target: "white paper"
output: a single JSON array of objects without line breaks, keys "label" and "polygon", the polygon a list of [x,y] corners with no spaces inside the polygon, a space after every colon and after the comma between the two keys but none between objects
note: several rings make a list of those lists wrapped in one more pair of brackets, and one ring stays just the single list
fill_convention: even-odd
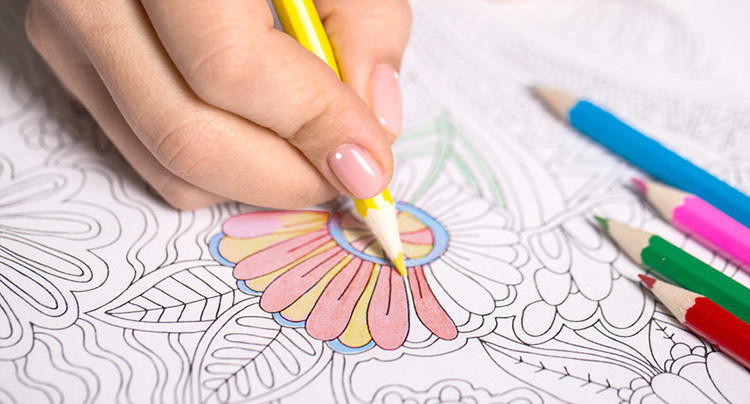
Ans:
[{"label": "white paper", "polygon": [[[394,144],[397,166],[391,191],[395,198],[425,211],[433,250],[446,243],[434,258],[415,243],[410,251],[424,261],[407,285],[393,284],[389,315],[406,314],[408,329],[395,325],[370,330],[381,342],[345,355],[346,347],[311,337],[312,324],[334,324],[328,317],[311,318],[302,328],[290,325],[291,311],[273,315],[262,309],[284,300],[284,290],[272,284],[259,297],[239,290],[232,269],[211,249],[229,218],[254,209],[235,203],[183,213],[167,207],[127,166],[85,111],[67,96],[23,38],[23,5],[12,5],[0,25],[0,370],[0,402],[384,402],[388,403],[747,402],[750,392],[750,373],[684,329],[632,280],[639,271],[590,221],[593,214],[607,216],[659,233],[748,286],[749,276],[668,226],[625,185],[638,171],[549,115],[526,89],[532,84],[546,84],[587,96],[744,191],[750,191],[750,33],[748,4],[740,1],[413,1],[414,26],[401,77],[405,109],[405,134]],[[436,306],[414,300],[425,285],[450,321],[417,311]],[[333,234],[327,216],[333,204],[312,215],[311,231]],[[335,240],[333,252],[361,262]],[[405,329],[404,342],[386,332]],[[382,341],[396,341],[394,350],[381,349]]]}]

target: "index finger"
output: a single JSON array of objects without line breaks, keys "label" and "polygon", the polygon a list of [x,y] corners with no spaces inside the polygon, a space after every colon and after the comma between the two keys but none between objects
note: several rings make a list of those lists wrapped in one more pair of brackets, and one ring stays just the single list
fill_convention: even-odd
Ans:
[{"label": "index finger", "polygon": [[355,1],[347,0],[317,0],[316,4],[333,47],[345,81],[367,102],[377,118],[389,133],[396,137],[401,135],[403,115],[399,79],[402,58],[408,41],[411,24],[411,10],[406,0]]}]

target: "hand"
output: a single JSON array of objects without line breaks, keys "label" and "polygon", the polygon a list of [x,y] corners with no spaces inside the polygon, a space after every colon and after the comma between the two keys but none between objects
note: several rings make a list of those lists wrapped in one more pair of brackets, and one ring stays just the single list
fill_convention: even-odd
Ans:
[{"label": "hand", "polygon": [[140,1],[30,0],[25,26],[30,40],[68,90],[81,101],[132,167],[173,206],[183,209],[196,208],[229,199],[262,206],[281,208],[301,207],[325,201],[342,192],[360,198],[372,197],[386,187],[392,174],[393,160],[390,145],[401,132],[401,101],[397,77],[412,18],[406,0],[353,1],[349,0],[317,0],[316,6],[335,50],[346,85],[326,64],[283,32],[273,29],[272,14],[265,0],[144,0]]}]

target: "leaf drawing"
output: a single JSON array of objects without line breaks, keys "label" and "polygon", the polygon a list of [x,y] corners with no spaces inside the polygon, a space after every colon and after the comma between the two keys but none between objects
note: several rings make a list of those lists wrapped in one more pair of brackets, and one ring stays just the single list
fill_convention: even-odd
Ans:
[{"label": "leaf drawing", "polygon": [[[567,344],[556,341],[535,345],[528,345],[516,342],[497,334],[491,334],[482,338],[482,345],[493,361],[501,368],[539,389],[546,391],[565,401],[598,402],[617,400],[619,390],[627,386],[631,380],[640,376],[639,372],[632,369],[622,369],[618,362],[623,359],[603,350],[592,349],[582,345]],[[617,368],[621,368],[620,372],[612,372]],[[575,395],[568,395],[574,391]]]},{"label": "leaf drawing", "polygon": [[235,281],[231,274],[231,270],[212,261],[195,260],[174,263],[155,270],[137,281],[124,293],[115,300],[90,314],[104,321],[126,328],[153,331],[180,332],[191,332],[205,330],[217,318],[234,304],[249,297],[238,292]]},{"label": "leaf drawing", "polygon": [[268,401],[284,395],[305,384],[325,367],[333,354],[323,343],[308,336],[302,328],[281,327],[270,315],[261,309],[255,298],[237,304],[219,318],[206,332],[199,343],[192,368],[194,393],[199,402]]}]

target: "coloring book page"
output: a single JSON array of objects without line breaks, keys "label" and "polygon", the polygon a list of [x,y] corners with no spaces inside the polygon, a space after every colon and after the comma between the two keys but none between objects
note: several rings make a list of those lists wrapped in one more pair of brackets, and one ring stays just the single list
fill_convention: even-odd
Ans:
[{"label": "coloring book page", "polygon": [[741,403],[750,399],[750,373],[684,328],[634,280],[640,272],[590,220],[597,213],[662,235],[747,286],[749,276],[668,226],[625,185],[640,172],[551,116],[529,92],[529,85],[543,84],[583,94],[745,192],[750,192],[750,31],[747,1],[550,0],[502,1],[413,0],[414,23],[401,77],[405,112],[404,135],[393,145],[397,163],[392,185],[409,277],[397,276],[349,203],[343,199],[301,211],[268,211],[234,202],[194,211],[175,211],[157,197],[124,161],[85,110],[69,97],[29,45],[23,32],[24,2],[5,4],[0,31],[0,403],[116,402],[259,403],[558,403],[562,402],[633,403]]}]

